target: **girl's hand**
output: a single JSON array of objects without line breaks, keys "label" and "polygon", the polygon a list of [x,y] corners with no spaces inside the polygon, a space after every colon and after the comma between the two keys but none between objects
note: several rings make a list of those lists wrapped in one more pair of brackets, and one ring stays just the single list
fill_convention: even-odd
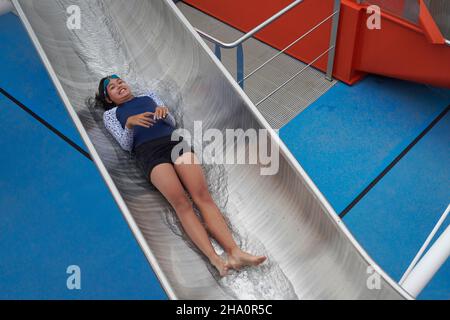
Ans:
[{"label": "girl's hand", "polygon": [[153,126],[156,122],[154,119],[155,113],[151,112],[147,112],[133,116],[130,116],[127,121],[126,126],[127,128],[131,129],[135,127],[136,126],[141,126],[147,128],[149,128]]},{"label": "girl's hand", "polygon": [[169,112],[169,109],[166,107],[157,107],[155,111],[154,119],[156,120],[165,119],[167,116]]}]

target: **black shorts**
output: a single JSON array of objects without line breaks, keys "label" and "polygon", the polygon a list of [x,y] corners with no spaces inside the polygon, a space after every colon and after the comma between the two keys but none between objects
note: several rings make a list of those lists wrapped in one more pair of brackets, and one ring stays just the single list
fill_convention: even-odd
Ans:
[{"label": "black shorts", "polygon": [[[165,163],[174,164],[178,157],[187,152],[194,152],[191,146],[180,137],[179,141],[172,141],[170,136],[167,136],[146,142],[138,146],[134,149],[136,161],[139,168],[143,173],[148,181],[149,181],[151,172],[156,166]],[[172,149],[181,143],[182,148],[178,147],[179,151],[172,160]]]}]

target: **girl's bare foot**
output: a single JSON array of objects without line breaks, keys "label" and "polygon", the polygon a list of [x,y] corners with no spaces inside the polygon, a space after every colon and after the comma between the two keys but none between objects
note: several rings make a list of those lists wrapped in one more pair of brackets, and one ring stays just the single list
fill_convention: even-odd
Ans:
[{"label": "girl's bare foot", "polygon": [[211,264],[217,269],[220,275],[220,277],[224,277],[224,276],[228,275],[229,266],[218,256],[210,260]]},{"label": "girl's bare foot", "polygon": [[257,266],[264,262],[267,258],[264,256],[255,256],[247,253],[239,249],[235,249],[228,257],[228,266],[236,270],[240,270],[242,268],[246,266]]}]

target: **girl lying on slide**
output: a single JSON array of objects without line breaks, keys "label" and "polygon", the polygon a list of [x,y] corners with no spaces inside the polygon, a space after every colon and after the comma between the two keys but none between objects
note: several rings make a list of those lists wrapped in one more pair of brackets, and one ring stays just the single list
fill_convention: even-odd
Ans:
[{"label": "girl lying on slide", "polygon": [[[220,211],[209,193],[206,181],[198,159],[193,150],[182,141],[172,141],[171,136],[176,126],[175,120],[167,108],[155,94],[151,92],[146,96],[135,97],[127,83],[117,76],[113,75],[108,77],[101,79],[96,99],[97,104],[106,110],[103,117],[105,126],[124,150],[135,152],[137,165],[143,170],[148,181],[160,191],[174,209],[181,222],[183,228],[192,241],[217,269],[221,276],[226,276],[229,269],[238,270],[245,266],[257,266],[266,260],[266,256],[255,256],[241,250],[235,242]],[[223,261],[216,253],[211,244],[207,231],[218,241],[227,254],[227,261]],[[189,193],[199,209],[207,227],[206,230],[195,214],[191,203],[186,195],[185,190]],[[174,159],[171,155],[173,147],[182,142],[184,146]]]}]

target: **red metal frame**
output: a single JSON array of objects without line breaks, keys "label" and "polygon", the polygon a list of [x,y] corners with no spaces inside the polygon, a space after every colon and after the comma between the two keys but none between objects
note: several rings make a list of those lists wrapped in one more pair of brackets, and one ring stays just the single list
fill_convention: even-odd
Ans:
[{"label": "red metal frame", "polygon": [[[450,88],[450,47],[446,45],[443,37],[424,3],[420,0],[419,26],[388,12],[381,12],[381,29],[370,30],[366,27],[367,15],[367,5],[358,4],[355,0],[341,0],[341,12],[335,64],[333,76],[348,84],[354,84],[368,73],[373,73],[423,83]],[[187,3],[243,32],[247,32],[292,2],[291,0],[248,0],[244,1],[234,0],[183,0]],[[302,4],[257,34],[256,38],[280,50],[332,13],[334,0],[305,0]],[[304,62],[309,63],[328,48],[331,26],[331,20],[288,50],[286,53]],[[326,72],[327,57],[325,56],[314,64],[317,69]]]}]

